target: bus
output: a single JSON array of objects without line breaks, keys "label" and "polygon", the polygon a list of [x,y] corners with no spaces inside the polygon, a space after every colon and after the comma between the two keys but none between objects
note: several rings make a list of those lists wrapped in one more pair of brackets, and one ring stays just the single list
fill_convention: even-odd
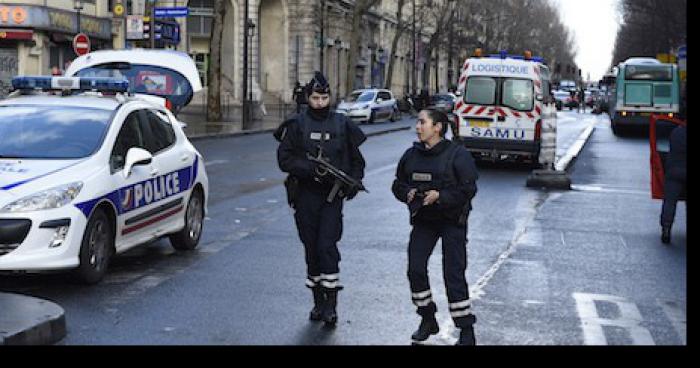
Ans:
[{"label": "bus", "polygon": [[623,130],[633,127],[649,127],[650,114],[667,114],[671,119],[678,114],[680,101],[680,82],[678,66],[674,64],[664,63],[652,58],[631,58],[618,65],[615,88],[612,92],[609,106],[612,130],[615,135],[621,135]]}]

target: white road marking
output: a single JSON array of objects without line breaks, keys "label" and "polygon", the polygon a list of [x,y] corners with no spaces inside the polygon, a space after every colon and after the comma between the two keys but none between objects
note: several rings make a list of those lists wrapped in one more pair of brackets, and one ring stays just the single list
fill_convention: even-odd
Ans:
[{"label": "white road marking", "polygon": [[[611,326],[623,328],[629,333],[634,345],[656,345],[649,330],[639,325],[643,320],[641,314],[635,304],[621,297],[612,295],[594,294],[582,293],[574,292],[573,296],[575,300],[584,336],[584,345],[609,345],[602,326]],[[595,301],[600,301],[613,303],[618,306],[620,313],[620,317],[616,319],[601,318],[598,313],[595,303]]]},{"label": "white road marking", "polygon": [[663,309],[668,318],[671,322],[679,337],[684,345],[687,345],[687,334],[686,309],[685,305],[680,305],[675,301],[667,301],[657,300],[657,303],[662,306]]}]

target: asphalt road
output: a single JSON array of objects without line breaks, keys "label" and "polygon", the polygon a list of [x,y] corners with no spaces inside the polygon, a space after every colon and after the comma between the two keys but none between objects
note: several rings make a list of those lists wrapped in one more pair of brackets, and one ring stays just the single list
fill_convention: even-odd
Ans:
[{"label": "asphalt road", "polygon": [[[412,129],[370,138],[362,147],[367,163],[365,184],[370,191],[345,204],[344,233],[341,243],[341,282],[346,286],[339,296],[339,323],[335,330],[306,320],[312,301],[305,280],[303,253],[281,183],[285,176],[277,169],[274,140],[270,134],[195,141],[206,160],[211,192],[203,237],[197,251],[176,254],[164,239],[116,257],[103,284],[88,288],[73,284],[64,274],[0,277],[0,289],[50,299],[65,308],[68,335],[60,344],[121,344],[406,345],[419,321],[412,305],[406,275],[406,247],[410,230],[407,209],[393,198],[390,187],[398,159],[415,138]],[[492,345],[515,344],[679,344],[685,342],[685,225],[674,228],[674,246],[659,246],[657,226],[660,203],[648,197],[648,151],[643,138],[618,139],[610,133],[607,119],[586,114],[560,113],[558,156],[587,124],[596,124],[596,131],[571,173],[576,189],[568,192],[547,192],[524,187],[529,170],[506,164],[485,164],[480,167],[479,189],[469,221],[469,267],[467,273],[478,321],[476,328],[478,343]],[[430,261],[430,275],[442,330],[430,343],[449,344],[455,339],[442,280],[441,254],[439,246]],[[685,223],[684,205],[679,206],[678,224]],[[604,324],[603,317],[620,323]],[[414,125],[409,120],[394,124]]]}]

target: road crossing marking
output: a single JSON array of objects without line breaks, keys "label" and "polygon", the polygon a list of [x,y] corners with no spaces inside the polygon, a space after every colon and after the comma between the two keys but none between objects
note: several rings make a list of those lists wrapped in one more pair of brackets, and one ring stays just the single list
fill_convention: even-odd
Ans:
[{"label": "road crossing marking", "polygon": [[657,300],[657,302],[662,308],[664,312],[668,318],[671,322],[679,337],[683,344],[683,345],[687,345],[686,316],[686,310],[685,305],[680,305],[675,301],[671,301]]},{"label": "road crossing marking", "polygon": [[[634,345],[656,345],[649,330],[640,325],[643,320],[641,314],[635,304],[619,296],[599,294],[593,294],[574,292],[573,296],[575,300],[584,336],[584,345],[609,345],[602,326],[610,326],[623,328],[629,333]],[[596,301],[613,303],[619,308],[620,314],[619,318],[613,319],[600,317],[595,303]]]}]

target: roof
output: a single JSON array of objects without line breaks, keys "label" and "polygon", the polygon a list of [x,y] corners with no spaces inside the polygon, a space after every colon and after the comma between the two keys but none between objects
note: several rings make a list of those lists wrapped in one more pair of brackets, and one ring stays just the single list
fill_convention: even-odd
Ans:
[{"label": "roof", "polygon": [[11,97],[0,101],[0,106],[31,105],[46,105],[65,106],[78,107],[95,108],[107,110],[115,110],[121,103],[115,98],[111,96],[106,97],[102,96],[81,94],[81,95],[64,96],[56,95],[23,95],[15,97]]}]

